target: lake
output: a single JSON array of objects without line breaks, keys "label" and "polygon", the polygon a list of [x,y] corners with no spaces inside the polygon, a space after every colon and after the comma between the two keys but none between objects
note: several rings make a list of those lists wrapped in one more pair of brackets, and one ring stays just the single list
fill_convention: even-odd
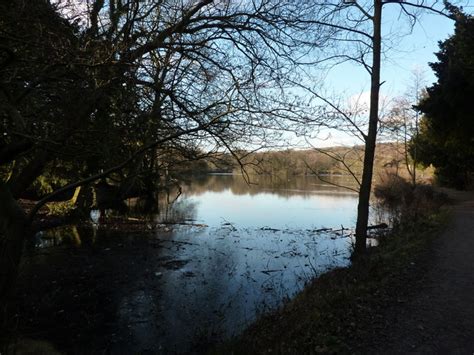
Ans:
[{"label": "lake", "polygon": [[[273,228],[313,228],[351,226],[355,225],[355,210],[357,202],[357,195],[352,191],[323,183],[317,177],[297,177],[285,182],[278,178],[260,177],[250,177],[250,186],[241,175],[212,175],[200,180],[195,180],[183,185],[183,195],[176,205],[177,210],[185,211],[188,207],[189,218],[213,227],[219,226],[226,222],[234,224],[240,227],[251,227],[255,228],[269,226]],[[333,178],[334,182],[351,186],[349,178]]]},{"label": "lake", "polygon": [[[46,324],[26,323],[25,329],[56,327],[54,332],[44,331],[40,337],[67,351],[67,343],[84,352],[98,351],[167,353],[197,351],[224,338],[238,334],[259,315],[281,305],[299,291],[314,277],[336,267],[348,265],[352,240],[350,233],[355,224],[357,195],[348,190],[319,181],[316,177],[303,177],[290,179],[252,178],[250,186],[240,175],[211,175],[183,182],[181,195],[170,205],[161,204],[160,212],[149,221],[150,232],[110,230],[101,225],[91,227],[70,226],[47,232],[29,249],[22,267],[23,275],[20,281],[26,293],[26,287],[38,287],[38,295],[24,295],[25,308],[30,301],[41,312],[52,314]],[[332,177],[331,181],[338,184],[349,184],[345,177]],[[57,323],[68,322],[58,333]],[[74,333],[76,339],[60,340]],[[84,308],[90,312],[90,316],[82,314]]]}]

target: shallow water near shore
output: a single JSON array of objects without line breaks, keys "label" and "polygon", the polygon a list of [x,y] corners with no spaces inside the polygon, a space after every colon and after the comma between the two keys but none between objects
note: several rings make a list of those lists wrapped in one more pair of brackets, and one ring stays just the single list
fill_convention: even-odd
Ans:
[{"label": "shallow water near shore", "polygon": [[[110,351],[114,353],[168,353],[197,352],[222,339],[239,333],[260,314],[277,307],[303,288],[312,278],[335,267],[347,265],[351,246],[350,229],[355,223],[357,196],[343,189],[319,182],[317,178],[301,178],[288,181],[257,180],[249,186],[241,176],[222,176],[216,175],[191,181],[183,185],[181,197],[148,220],[146,230],[129,232],[109,229],[102,225],[87,227],[68,226],[46,233],[36,245],[29,248],[23,264],[19,290],[22,309],[31,308],[18,316],[26,335],[52,342],[59,350],[93,352]],[[184,225],[163,223],[170,221],[179,222]],[[37,290],[34,294],[28,293],[29,289]]]}]

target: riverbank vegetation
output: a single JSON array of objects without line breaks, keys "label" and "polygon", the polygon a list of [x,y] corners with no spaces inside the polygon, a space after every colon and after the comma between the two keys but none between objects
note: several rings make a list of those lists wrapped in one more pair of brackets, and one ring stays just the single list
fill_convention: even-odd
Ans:
[{"label": "riverbank vegetation", "polygon": [[[152,195],[157,186],[165,188],[173,182],[167,173],[171,166],[181,165],[221,150],[232,152],[246,144],[260,147],[275,139],[285,130],[293,130],[316,110],[294,95],[283,94],[285,85],[296,78],[299,57],[315,52],[332,34],[319,30],[317,6],[301,2],[296,6],[272,1],[236,3],[205,0],[190,2],[88,1],[30,1],[15,1],[0,4],[1,45],[0,50],[1,70],[0,115],[2,124],[0,146],[0,301],[12,290],[25,240],[32,237],[31,226],[42,206],[83,186],[87,196],[92,185],[100,183],[109,203],[121,201],[138,190]],[[18,200],[29,195],[34,186],[42,193],[27,215]],[[94,206],[94,197],[85,199],[89,209]]]}]

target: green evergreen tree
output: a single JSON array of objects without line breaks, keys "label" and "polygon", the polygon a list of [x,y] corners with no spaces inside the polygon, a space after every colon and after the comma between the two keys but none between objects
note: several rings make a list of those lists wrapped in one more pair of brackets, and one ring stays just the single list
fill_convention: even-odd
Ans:
[{"label": "green evergreen tree", "polygon": [[427,91],[427,97],[419,103],[418,107],[424,115],[421,124],[421,133],[413,143],[412,148],[417,147],[420,161],[435,166],[437,175],[441,183],[464,189],[472,180],[474,169],[474,112],[472,106],[472,99],[474,95],[474,18],[454,9],[456,17],[455,33],[448,39],[440,43],[440,50],[437,54],[438,62],[430,64],[438,79]]}]

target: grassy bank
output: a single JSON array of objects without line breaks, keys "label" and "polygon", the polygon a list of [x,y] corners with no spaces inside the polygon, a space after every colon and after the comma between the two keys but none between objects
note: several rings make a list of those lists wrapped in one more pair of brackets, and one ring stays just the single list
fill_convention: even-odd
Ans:
[{"label": "grassy bank", "polygon": [[430,251],[430,243],[445,226],[449,214],[446,209],[435,208],[414,218],[407,218],[396,227],[391,234],[381,238],[379,246],[371,249],[367,258],[354,264],[348,268],[338,269],[323,275],[316,280],[294,299],[279,311],[261,318],[240,337],[216,350],[216,353],[345,353],[363,353],[370,349],[370,345],[386,327],[390,319],[388,315],[397,304],[405,302],[416,290],[428,263]]}]

